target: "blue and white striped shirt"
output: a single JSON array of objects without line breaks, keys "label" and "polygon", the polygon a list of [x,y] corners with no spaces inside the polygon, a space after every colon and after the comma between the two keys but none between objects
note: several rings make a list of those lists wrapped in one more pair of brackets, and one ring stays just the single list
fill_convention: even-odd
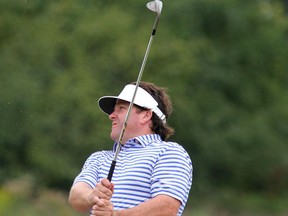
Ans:
[{"label": "blue and white striped shirt", "polygon": [[[122,146],[118,156],[117,161],[112,180],[115,186],[113,195],[111,200],[115,210],[125,209],[134,207],[141,203],[158,195],[167,195],[173,197],[181,202],[181,206],[177,214],[181,216],[187,201],[192,182],[192,163],[188,154],[183,147],[176,143],[172,142],[166,142],[162,141],[160,136],[156,134],[149,134],[131,139],[123,146]],[[114,154],[116,144],[114,144],[114,151],[101,151],[93,153],[86,161],[80,174],[75,178],[74,183],[81,182],[85,182],[94,188],[98,182],[107,177]]]}]

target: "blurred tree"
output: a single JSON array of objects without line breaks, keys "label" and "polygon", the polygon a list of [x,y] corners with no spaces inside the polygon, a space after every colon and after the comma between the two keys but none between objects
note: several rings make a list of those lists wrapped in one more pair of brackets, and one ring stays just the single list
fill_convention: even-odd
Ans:
[{"label": "blurred tree", "polygon": [[[278,193],[287,186],[288,167],[286,142],[288,134],[287,127],[287,90],[288,76],[286,72],[288,64],[287,22],[282,2],[263,1],[209,0],[177,1],[165,2],[159,27],[142,80],[153,82],[168,87],[175,107],[174,114],[169,121],[176,129],[174,140],[182,144],[189,152],[194,163],[195,172],[194,187],[202,192],[208,192],[212,189],[226,187],[249,191],[254,190],[266,192]],[[154,18],[150,11],[146,10],[144,4],[130,1],[113,2],[84,0],[54,1],[14,1],[2,0],[0,4],[0,108],[1,112],[0,127],[0,159],[1,169],[0,182],[10,177],[23,174],[28,172],[34,174],[42,185],[67,189],[80,169],[84,161],[93,151],[111,148],[112,143],[109,137],[110,124],[108,118],[97,107],[97,99],[103,94],[117,94],[126,83],[136,80],[149,37]]]},{"label": "blurred tree", "polygon": [[[286,72],[287,64],[287,21],[283,15],[283,7],[279,4],[266,1],[252,1],[248,2],[232,1],[207,1],[184,2],[175,4],[176,10],[171,11],[171,23],[182,23],[182,25],[174,25],[176,33],[183,32],[182,37],[185,41],[186,47],[180,50],[185,54],[177,56],[173,55],[174,62],[183,62],[186,57],[190,58],[191,64],[176,65],[178,70],[173,75],[166,77],[168,81],[173,79],[173,85],[177,86],[182,85],[175,93],[176,100],[174,122],[176,126],[176,139],[183,143],[189,149],[194,160],[196,187],[205,188],[209,192],[210,187],[233,187],[242,190],[255,190],[266,191],[273,173],[281,167],[283,178],[287,180],[286,142],[288,131],[283,126],[282,122],[287,120],[287,112],[280,108],[287,106],[287,85],[288,77]],[[190,48],[190,53],[184,51]]]}]

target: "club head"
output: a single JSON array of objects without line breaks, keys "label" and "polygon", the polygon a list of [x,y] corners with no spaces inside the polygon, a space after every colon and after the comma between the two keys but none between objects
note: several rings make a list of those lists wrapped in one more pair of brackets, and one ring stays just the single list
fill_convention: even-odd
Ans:
[{"label": "club head", "polygon": [[155,1],[148,2],[146,5],[147,8],[152,11],[156,12],[158,16],[161,14],[163,4],[162,1],[158,0],[153,0]]}]

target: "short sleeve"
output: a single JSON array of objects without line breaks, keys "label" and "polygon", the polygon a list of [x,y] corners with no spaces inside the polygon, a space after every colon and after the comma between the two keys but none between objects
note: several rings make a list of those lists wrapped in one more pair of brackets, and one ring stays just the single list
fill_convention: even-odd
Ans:
[{"label": "short sleeve", "polygon": [[79,175],[75,178],[74,183],[74,184],[78,182],[84,182],[88,184],[91,188],[94,188],[96,186],[99,174],[98,170],[99,170],[101,158],[101,152],[95,152],[97,153],[93,153],[85,162]]},{"label": "short sleeve", "polygon": [[184,149],[184,148],[176,143],[171,144],[160,154],[154,169],[151,181],[152,181],[151,192],[153,197],[162,194],[170,196],[178,200],[182,203],[182,206],[185,206],[188,199],[189,192],[192,184],[192,173],[193,169],[191,160],[188,154]]}]

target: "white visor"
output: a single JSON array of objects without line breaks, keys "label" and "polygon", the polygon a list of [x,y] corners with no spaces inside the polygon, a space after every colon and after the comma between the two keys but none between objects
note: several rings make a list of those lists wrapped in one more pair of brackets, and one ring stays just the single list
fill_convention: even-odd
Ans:
[{"label": "white visor", "polygon": [[[132,100],[136,85],[131,84],[127,84],[122,91],[119,95],[120,96],[105,96],[101,97],[98,101],[98,104],[102,111],[109,115],[114,111],[114,107],[118,99],[123,100],[129,102],[133,101]],[[166,117],[163,113],[158,107],[158,103],[149,93],[139,86],[134,100],[134,104],[135,104],[146,109],[150,109],[151,110],[165,123],[166,123]]]}]

